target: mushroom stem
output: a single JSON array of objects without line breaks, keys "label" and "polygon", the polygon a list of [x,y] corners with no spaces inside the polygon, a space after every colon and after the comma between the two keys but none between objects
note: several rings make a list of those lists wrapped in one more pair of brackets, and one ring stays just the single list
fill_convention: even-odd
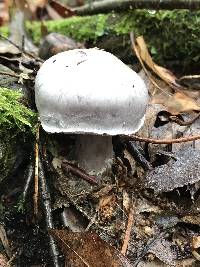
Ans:
[{"label": "mushroom stem", "polygon": [[80,166],[81,167],[85,169],[89,174],[100,176],[104,174],[108,173],[111,168],[113,153],[112,138],[111,136],[89,135],[79,135],[77,136],[76,147],[76,159],[77,159]]}]

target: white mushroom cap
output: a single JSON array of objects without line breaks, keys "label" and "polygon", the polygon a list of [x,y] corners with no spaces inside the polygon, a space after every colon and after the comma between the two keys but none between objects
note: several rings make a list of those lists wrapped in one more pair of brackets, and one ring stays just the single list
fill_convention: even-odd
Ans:
[{"label": "white mushroom cap", "polygon": [[38,72],[35,83],[35,91],[36,103],[39,113],[42,126],[45,131],[53,133],[57,132],[70,133],[84,133],[99,134],[116,135],[120,134],[127,135],[136,132],[143,124],[146,107],[148,100],[148,93],[145,85],[142,79],[132,70],[116,57],[110,53],[94,48],[92,49],[76,49],[60,53],[48,59],[42,66]]}]

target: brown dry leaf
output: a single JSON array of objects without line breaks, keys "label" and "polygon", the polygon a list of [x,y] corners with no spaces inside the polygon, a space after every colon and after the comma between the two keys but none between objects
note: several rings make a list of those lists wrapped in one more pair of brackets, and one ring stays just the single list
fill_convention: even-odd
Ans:
[{"label": "brown dry leaf", "polygon": [[172,95],[163,94],[163,93],[154,96],[151,101],[152,104],[160,104],[164,105],[167,109],[167,111],[174,115],[180,114],[181,113],[194,111],[199,111],[200,109],[200,107],[195,100],[188,96],[182,92],[178,92]]},{"label": "brown dry leaf", "polygon": [[113,195],[109,195],[105,196],[104,195],[101,199],[100,197],[99,203],[97,209],[99,212],[103,220],[104,219],[110,219],[113,215],[116,204],[116,197]]},{"label": "brown dry leaf", "polygon": [[143,36],[140,36],[136,38],[136,43],[135,47],[139,55],[143,62],[145,62],[151,70],[152,70],[163,80],[168,84],[174,88],[181,88],[181,86],[176,82],[177,78],[176,77],[172,72],[167,69],[160,66],[153,62],[153,61],[149,53],[145,42]]},{"label": "brown dry leaf", "polygon": [[108,196],[104,196],[100,199],[99,204],[99,209],[101,209],[108,205],[112,202],[114,201],[114,196],[112,195],[106,195]]},{"label": "brown dry leaf", "polygon": [[200,225],[200,218],[199,214],[196,214],[192,215],[187,215],[182,217],[181,220],[181,221],[185,223],[192,224]]},{"label": "brown dry leaf", "polygon": [[10,267],[10,265],[7,260],[6,257],[2,254],[0,254],[0,267]]},{"label": "brown dry leaf", "polygon": [[66,230],[49,230],[50,234],[58,241],[58,245],[61,247],[62,251],[66,258],[66,266],[81,267],[124,267],[130,267],[132,266],[129,262],[127,258],[124,256],[117,250],[104,241],[95,233],[86,232],[80,233],[73,233]]},{"label": "brown dry leaf", "polygon": [[193,249],[198,249],[200,246],[200,236],[193,236],[191,241],[191,245]]}]

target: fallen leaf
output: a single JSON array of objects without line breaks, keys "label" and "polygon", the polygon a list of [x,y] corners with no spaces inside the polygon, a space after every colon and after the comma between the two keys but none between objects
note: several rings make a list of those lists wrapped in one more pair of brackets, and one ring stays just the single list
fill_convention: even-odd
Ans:
[{"label": "fallen leaf", "polygon": [[172,159],[166,164],[160,166],[149,172],[145,179],[146,187],[154,189],[155,192],[158,193],[171,191],[176,188],[182,187],[186,185],[193,184],[200,180],[200,151],[190,148],[185,148],[187,149],[180,150],[176,153]]},{"label": "fallen leaf", "polygon": [[181,113],[194,111],[199,111],[200,109],[200,107],[194,99],[193,101],[193,99],[182,92],[176,92],[175,94],[171,95],[161,93],[153,97],[151,101],[152,104],[160,104],[164,105],[167,109],[167,111],[174,115],[180,114]]},{"label": "fallen leaf", "polygon": [[168,84],[174,88],[181,88],[181,87],[176,81],[177,79],[175,75],[169,70],[154,63],[148,51],[148,49],[144,40],[143,36],[140,36],[136,38],[136,42],[135,47],[139,55],[143,62],[145,62],[148,67],[153,71],[163,80]]},{"label": "fallen leaf", "polygon": [[193,236],[191,241],[191,245],[193,249],[198,249],[200,246],[200,236]]},{"label": "fallen leaf", "polygon": [[80,233],[74,233],[64,230],[49,230],[50,234],[58,241],[58,244],[61,248],[66,260],[67,266],[80,267],[113,267],[130,267],[132,266],[126,257],[124,256],[117,250],[104,241],[95,233],[86,232]]},{"label": "fallen leaf", "polygon": [[200,216],[199,214],[195,214],[193,215],[187,215],[182,217],[181,220],[181,221],[189,224],[200,225]]},{"label": "fallen leaf", "polygon": [[3,267],[10,267],[10,264],[9,264],[7,259],[6,258],[3,254],[0,254],[0,266]]},{"label": "fallen leaf", "polygon": [[98,210],[101,217],[101,218],[105,220],[108,219],[108,220],[113,216],[115,207],[116,205],[116,198],[112,193],[111,195],[103,196],[104,197],[100,198],[99,203],[97,209]]},{"label": "fallen leaf", "polygon": [[160,260],[165,263],[170,265],[171,266],[175,266],[175,261],[178,257],[178,251],[175,251],[174,247],[172,247],[172,243],[164,239],[157,239],[150,248],[148,252],[152,253]]}]

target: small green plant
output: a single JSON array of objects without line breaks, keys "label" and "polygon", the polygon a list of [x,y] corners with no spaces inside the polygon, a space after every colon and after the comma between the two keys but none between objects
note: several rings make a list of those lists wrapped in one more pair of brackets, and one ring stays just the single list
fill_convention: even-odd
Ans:
[{"label": "small green plant", "polygon": [[0,88],[0,126],[1,130],[3,128],[8,130],[12,128],[16,128],[21,131],[26,131],[28,126],[31,130],[34,126],[37,118],[36,113],[35,113],[26,107],[21,103],[20,102],[20,98],[21,100],[23,96],[22,93],[18,90],[12,90],[5,88]]}]

